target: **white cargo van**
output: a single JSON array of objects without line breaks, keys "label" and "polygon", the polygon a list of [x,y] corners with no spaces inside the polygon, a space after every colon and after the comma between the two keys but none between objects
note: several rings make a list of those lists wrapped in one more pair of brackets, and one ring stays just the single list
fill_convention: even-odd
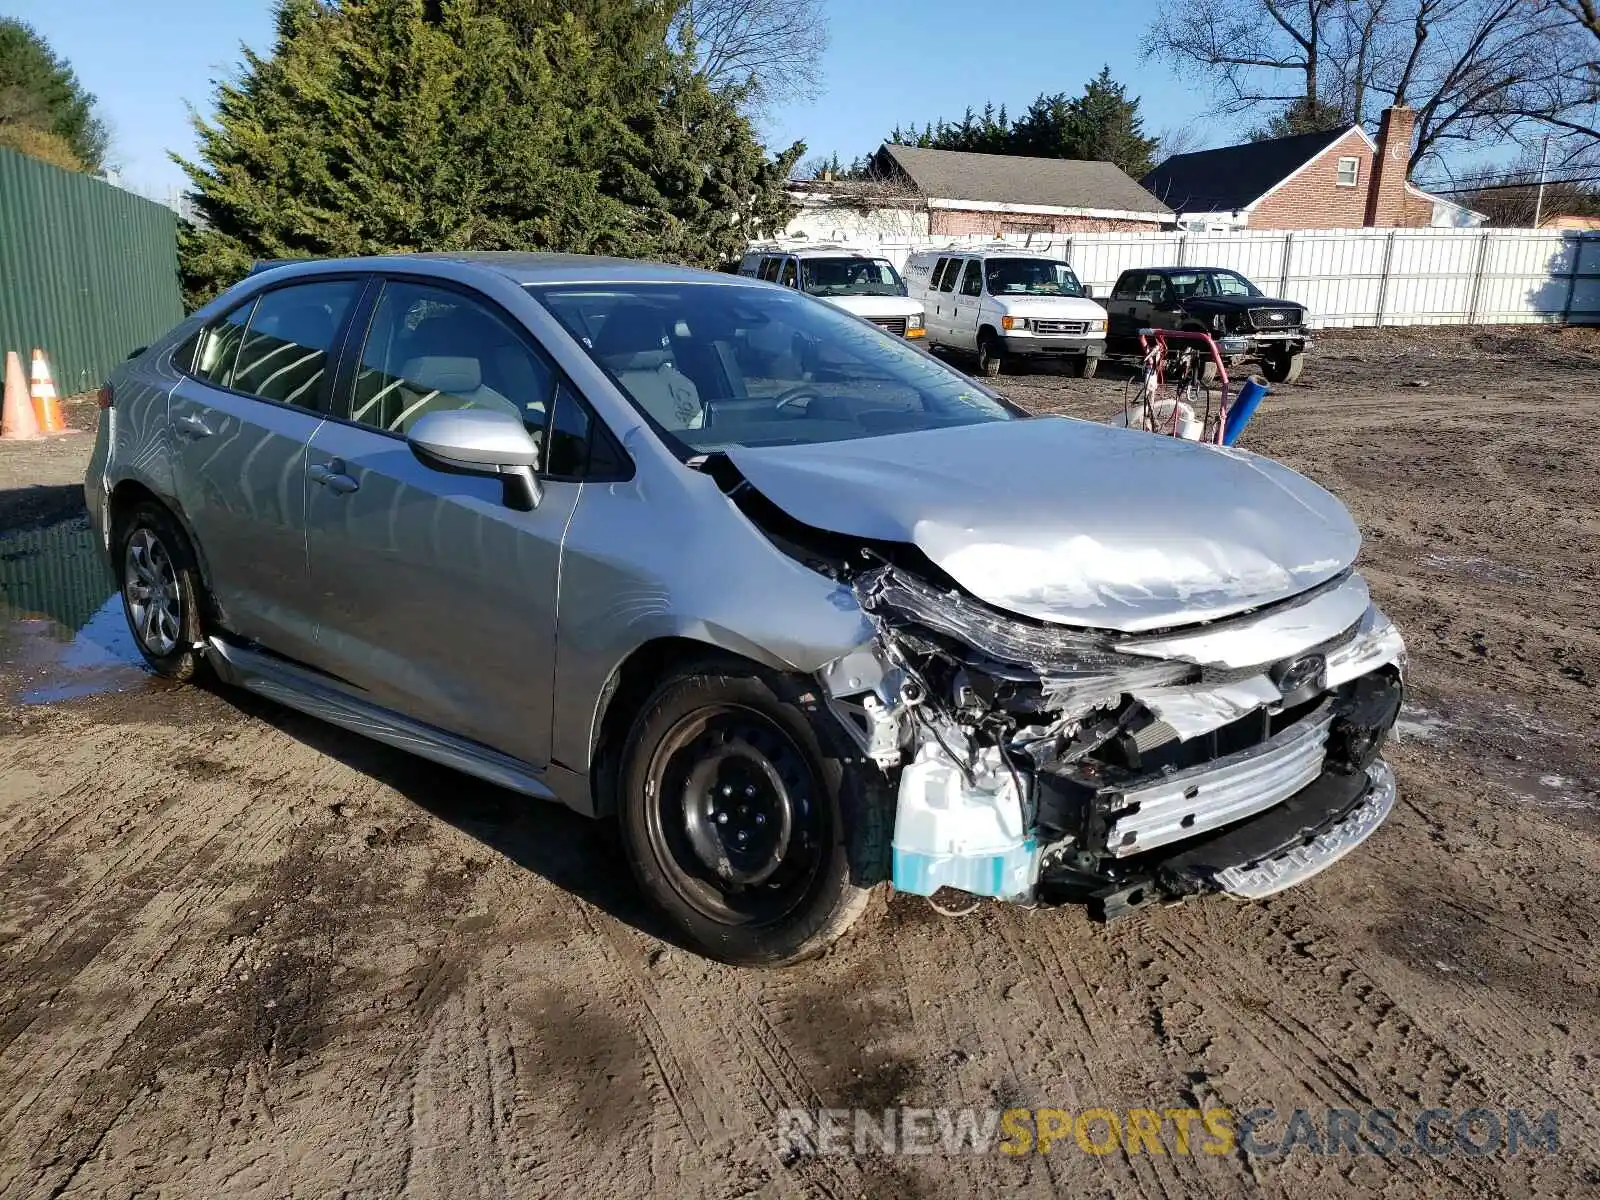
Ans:
[{"label": "white cargo van", "polygon": [[1105,348],[1107,312],[1090,297],[1066,261],[1003,243],[977,247],[955,247],[914,252],[906,263],[905,278],[910,298],[923,302],[929,345],[946,350],[977,354],[981,373],[993,377],[1008,362],[1047,358],[1066,358],[1080,376],[1091,377]]},{"label": "white cargo van", "polygon": [[767,248],[750,250],[742,259],[738,273],[792,287],[861,317],[898,336],[914,339],[924,337],[924,305],[907,297],[907,288],[901,276],[887,259],[849,248],[829,245],[795,249]]}]

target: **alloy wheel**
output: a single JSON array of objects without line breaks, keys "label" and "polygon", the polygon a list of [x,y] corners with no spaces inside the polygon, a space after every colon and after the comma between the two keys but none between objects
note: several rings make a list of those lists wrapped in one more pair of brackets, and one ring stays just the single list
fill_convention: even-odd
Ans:
[{"label": "alloy wheel", "polygon": [[146,527],[139,527],[129,537],[124,561],[123,590],[132,628],[145,650],[155,657],[166,657],[177,648],[182,622],[182,596],[176,570],[169,552],[154,532]]}]

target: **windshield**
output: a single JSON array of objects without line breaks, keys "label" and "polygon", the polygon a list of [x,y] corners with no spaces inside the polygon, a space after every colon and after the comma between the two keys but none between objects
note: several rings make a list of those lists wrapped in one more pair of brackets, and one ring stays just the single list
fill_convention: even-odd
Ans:
[{"label": "windshield", "polygon": [[843,256],[826,258],[810,258],[801,260],[801,288],[807,293],[821,297],[864,296],[900,296],[905,294],[904,286],[894,267],[886,260]]},{"label": "windshield", "polygon": [[1064,262],[1033,258],[1001,259],[990,258],[986,263],[985,277],[989,293],[995,296],[1016,295],[1083,296],[1082,287],[1069,265]]},{"label": "windshield", "polygon": [[687,455],[737,446],[808,444],[1019,418],[1020,414],[966,376],[854,316],[796,293],[733,283],[600,283],[583,285],[534,285],[529,289],[654,424],[672,448]]}]

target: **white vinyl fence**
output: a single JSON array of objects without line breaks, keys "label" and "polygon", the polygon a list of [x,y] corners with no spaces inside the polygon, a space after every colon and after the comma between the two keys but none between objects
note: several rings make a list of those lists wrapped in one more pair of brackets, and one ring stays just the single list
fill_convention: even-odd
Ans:
[{"label": "white vinyl fence", "polygon": [[[1082,281],[1104,299],[1123,270],[1144,266],[1183,265],[1227,267],[1239,271],[1271,295],[1305,304],[1313,327],[1339,327],[1432,324],[1571,323],[1600,324],[1600,233],[1506,229],[1362,229],[1305,231],[1241,231],[1226,233],[1094,233],[1006,236],[1005,242],[1059,255],[1071,263]],[[996,239],[931,236],[856,242],[853,247],[881,254],[902,268],[912,250],[993,243]]]}]

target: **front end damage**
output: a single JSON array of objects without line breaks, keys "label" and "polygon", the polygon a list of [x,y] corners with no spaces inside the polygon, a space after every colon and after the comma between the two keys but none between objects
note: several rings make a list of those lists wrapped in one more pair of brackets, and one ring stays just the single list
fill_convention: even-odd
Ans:
[{"label": "front end damage", "polygon": [[1395,803],[1395,778],[1378,754],[1400,708],[1404,649],[1399,632],[1371,602],[1365,581],[1349,570],[1292,599],[1206,624],[1141,634],[1100,633],[1015,616],[953,587],[933,586],[915,571],[880,561],[847,581],[877,631],[874,639],[819,673],[829,704],[869,761],[897,788],[892,880],[899,890],[928,896],[945,887],[1016,902],[1083,902],[1107,920],[1152,902],[1214,892],[1255,899],[1297,884],[1364,841]]}]

